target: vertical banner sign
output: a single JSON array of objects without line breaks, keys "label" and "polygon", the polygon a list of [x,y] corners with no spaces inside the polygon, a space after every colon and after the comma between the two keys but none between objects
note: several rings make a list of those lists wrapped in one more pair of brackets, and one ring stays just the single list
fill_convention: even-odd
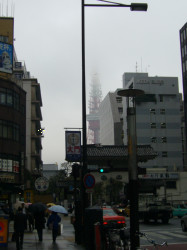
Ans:
[{"label": "vertical banner sign", "polygon": [[81,132],[79,131],[66,131],[66,160],[72,162],[80,161],[81,157]]},{"label": "vertical banner sign", "polygon": [[4,43],[2,42],[0,42],[0,72],[3,72],[12,74],[13,68],[13,45]]},{"label": "vertical banner sign", "polygon": [[8,217],[6,216],[1,216],[0,219],[0,248],[6,246],[7,246],[8,238]]}]

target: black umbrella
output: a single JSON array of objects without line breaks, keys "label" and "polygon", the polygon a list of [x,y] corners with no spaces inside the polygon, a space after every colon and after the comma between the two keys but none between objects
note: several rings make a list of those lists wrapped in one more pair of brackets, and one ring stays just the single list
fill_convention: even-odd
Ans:
[{"label": "black umbrella", "polygon": [[29,211],[35,214],[38,213],[45,212],[45,211],[47,208],[48,207],[44,204],[40,202],[36,203],[34,203],[30,205],[28,209],[29,209]]}]

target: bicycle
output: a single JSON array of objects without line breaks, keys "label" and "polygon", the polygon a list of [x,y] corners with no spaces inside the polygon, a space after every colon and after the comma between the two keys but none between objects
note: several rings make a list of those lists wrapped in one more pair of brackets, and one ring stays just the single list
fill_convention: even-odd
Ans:
[{"label": "bicycle", "polygon": [[[167,241],[165,241],[161,243],[159,243],[152,239],[146,234],[141,232],[136,233],[141,237],[145,237],[148,242],[152,244],[154,248],[152,249],[157,250],[160,245],[161,247],[164,246],[168,246]],[[149,250],[146,248],[141,248],[141,247],[136,250]]]},{"label": "bicycle", "polygon": [[105,232],[105,250],[129,250],[130,248],[130,243],[129,239],[130,239],[129,229],[125,227],[118,229],[111,229],[111,228],[106,231]]}]

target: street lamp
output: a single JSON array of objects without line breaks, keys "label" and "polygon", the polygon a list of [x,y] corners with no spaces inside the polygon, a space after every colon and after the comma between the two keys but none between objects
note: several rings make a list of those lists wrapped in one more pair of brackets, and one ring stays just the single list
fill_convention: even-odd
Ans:
[{"label": "street lamp", "polygon": [[[128,140],[128,165],[129,179],[130,201],[130,234],[131,250],[136,250],[139,245],[139,237],[137,233],[139,230],[138,206],[138,178],[137,157],[137,148],[136,127],[136,114],[135,97],[145,94],[143,90],[135,89],[122,89],[124,90],[119,90],[117,94],[120,96],[124,96],[127,97],[127,118]],[[130,102],[131,100],[132,98],[132,102]]]},{"label": "street lamp", "polygon": [[[129,7],[131,11],[147,11],[148,5],[145,3],[132,3],[129,5],[103,0],[97,0],[106,4],[85,4],[85,0],[82,0],[81,11],[82,9],[82,120],[83,140],[82,161],[82,209],[86,208],[87,204],[87,200],[83,183],[83,180],[84,176],[87,172],[87,138],[86,131],[87,133],[86,118],[86,83],[85,64],[85,12],[84,8],[87,7]],[[84,222],[84,217],[83,219],[83,224]]]}]

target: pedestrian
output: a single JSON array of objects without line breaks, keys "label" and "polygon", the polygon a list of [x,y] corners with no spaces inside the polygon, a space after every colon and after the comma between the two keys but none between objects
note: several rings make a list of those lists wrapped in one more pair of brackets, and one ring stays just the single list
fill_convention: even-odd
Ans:
[{"label": "pedestrian", "polygon": [[56,212],[52,212],[52,213],[49,217],[47,223],[47,227],[51,229],[52,229],[52,234],[53,242],[55,242],[58,235],[58,230],[59,224],[61,220],[61,218]]},{"label": "pedestrian", "polygon": [[42,211],[40,212],[34,213],[35,228],[37,231],[38,237],[40,242],[42,242],[43,238],[43,229],[45,228],[45,224],[46,220],[45,219],[45,215],[44,211]]},{"label": "pedestrian", "polygon": [[24,215],[21,206],[20,208],[19,206],[18,211],[14,218],[14,230],[15,234],[16,248],[18,250],[22,249],[23,247],[24,230],[26,230],[27,226],[27,219],[25,213]]},{"label": "pedestrian", "polygon": [[31,231],[31,233],[34,229],[34,217],[32,212],[27,209],[26,211],[28,223],[29,225],[29,231]]}]

